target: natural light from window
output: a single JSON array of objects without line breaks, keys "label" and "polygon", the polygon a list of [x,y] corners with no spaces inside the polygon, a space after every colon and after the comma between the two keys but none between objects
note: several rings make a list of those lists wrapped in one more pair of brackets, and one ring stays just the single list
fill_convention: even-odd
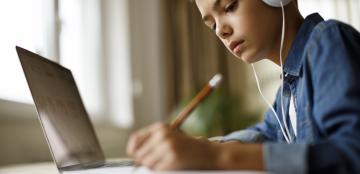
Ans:
[{"label": "natural light from window", "polygon": [[102,74],[103,62],[101,54],[101,44],[100,1],[92,0],[83,1],[79,0],[59,0],[59,14],[61,21],[60,48],[60,63],[64,66],[72,71],[81,95],[83,102],[93,119],[104,119],[104,115],[106,114],[104,86],[103,78]]},{"label": "natural light from window", "polygon": [[0,2],[0,22],[1,20],[0,35],[0,77],[1,84],[0,87],[0,99],[15,101],[25,103],[32,103],[31,95],[28,88],[14,47],[17,45],[41,54],[43,50],[45,41],[44,34],[45,30],[43,17],[44,9],[44,0],[9,0]]}]

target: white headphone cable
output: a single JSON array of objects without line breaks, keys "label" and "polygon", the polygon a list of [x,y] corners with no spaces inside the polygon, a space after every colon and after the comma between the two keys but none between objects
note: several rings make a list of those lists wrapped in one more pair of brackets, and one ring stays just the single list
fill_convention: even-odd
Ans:
[{"label": "white headphone cable", "polygon": [[[284,75],[282,57],[282,53],[284,44],[285,32],[285,14],[284,7],[282,1],[279,3],[281,4],[282,12],[282,32],[281,36],[280,55],[280,64],[282,73],[282,77],[281,94],[280,98],[281,102],[281,109],[283,118],[284,128],[280,120],[278,115],[273,107],[263,94],[261,90],[261,89],[259,81],[255,68],[253,64],[251,64],[254,74],[257,85],[259,91],[261,96],[266,103],[267,104],[274,114],[276,118],[283,135],[288,144],[292,143],[292,138],[287,125],[284,109],[283,104],[283,93],[284,79]],[[285,127],[285,131],[284,129]]]},{"label": "white headphone cable", "polygon": [[291,144],[292,142],[292,138],[287,124],[286,117],[284,110],[283,98],[284,80],[284,73],[283,66],[282,53],[284,44],[285,32],[285,14],[284,7],[282,1],[280,1],[282,12],[282,32],[281,37],[280,54],[280,63],[282,75],[281,81],[282,79],[281,92],[281,108],[283,121],[286,132],[290,141]]},{"label": "white headphone cable", "polygon": [[278,115],[273,107],[263,94],[261,89],[260,86],[259,80],[254,66],[255,65],[251,64],[254,74],[258,89],[261,96],[266,103],[272,111],[274,114],[277,120],[283,135],[288,144],[290,144],[291,143],[288,137],[288,136],[284,130],[284,129],[278,116]]}]

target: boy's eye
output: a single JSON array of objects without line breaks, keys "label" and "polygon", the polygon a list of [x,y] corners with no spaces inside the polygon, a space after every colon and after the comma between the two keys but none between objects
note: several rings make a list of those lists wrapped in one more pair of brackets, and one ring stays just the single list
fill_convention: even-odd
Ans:
[{"label": "boy's eye", "polygon": [[228,4],[225,8],[225,12],[227,13],[232,12],[236,9],[237,1],[238,0],[234,0],[230,2],[229,5]]}]

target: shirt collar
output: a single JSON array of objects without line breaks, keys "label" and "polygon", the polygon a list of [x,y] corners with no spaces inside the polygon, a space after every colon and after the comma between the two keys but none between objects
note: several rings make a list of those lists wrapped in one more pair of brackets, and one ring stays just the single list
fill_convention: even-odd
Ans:
[{"label": "shirt collar", "polygon": [[290,50],[288,56],[284,65],[284,72],[285,74],[289,74],[293,76],[299,76],[300,71],[302,66],[301,59],[302,59],[305,46],[312,32],[316,25],[324,20],[317,12],[306,17],[299,30],[294,40]]}]

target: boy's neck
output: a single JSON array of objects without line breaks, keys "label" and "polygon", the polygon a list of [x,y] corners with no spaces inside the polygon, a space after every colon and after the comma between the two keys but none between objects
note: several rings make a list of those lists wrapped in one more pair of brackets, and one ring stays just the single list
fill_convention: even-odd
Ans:
[{"label": "boy's neck", "polygon": [[[285,15],[286,23],[285,34],[283,50],[282,55],[282,61],[284,65],[286,60],[286,59],[290,50],[292,46],[292,44],[304,20],[297,7],[292,5],[290,5],[285,8]],[[281,33],[278,42],[274,48],[274,49],[273,53],[269,56],[271,61],[280,66],[280,59],[279,51],[280,53]]]}]

